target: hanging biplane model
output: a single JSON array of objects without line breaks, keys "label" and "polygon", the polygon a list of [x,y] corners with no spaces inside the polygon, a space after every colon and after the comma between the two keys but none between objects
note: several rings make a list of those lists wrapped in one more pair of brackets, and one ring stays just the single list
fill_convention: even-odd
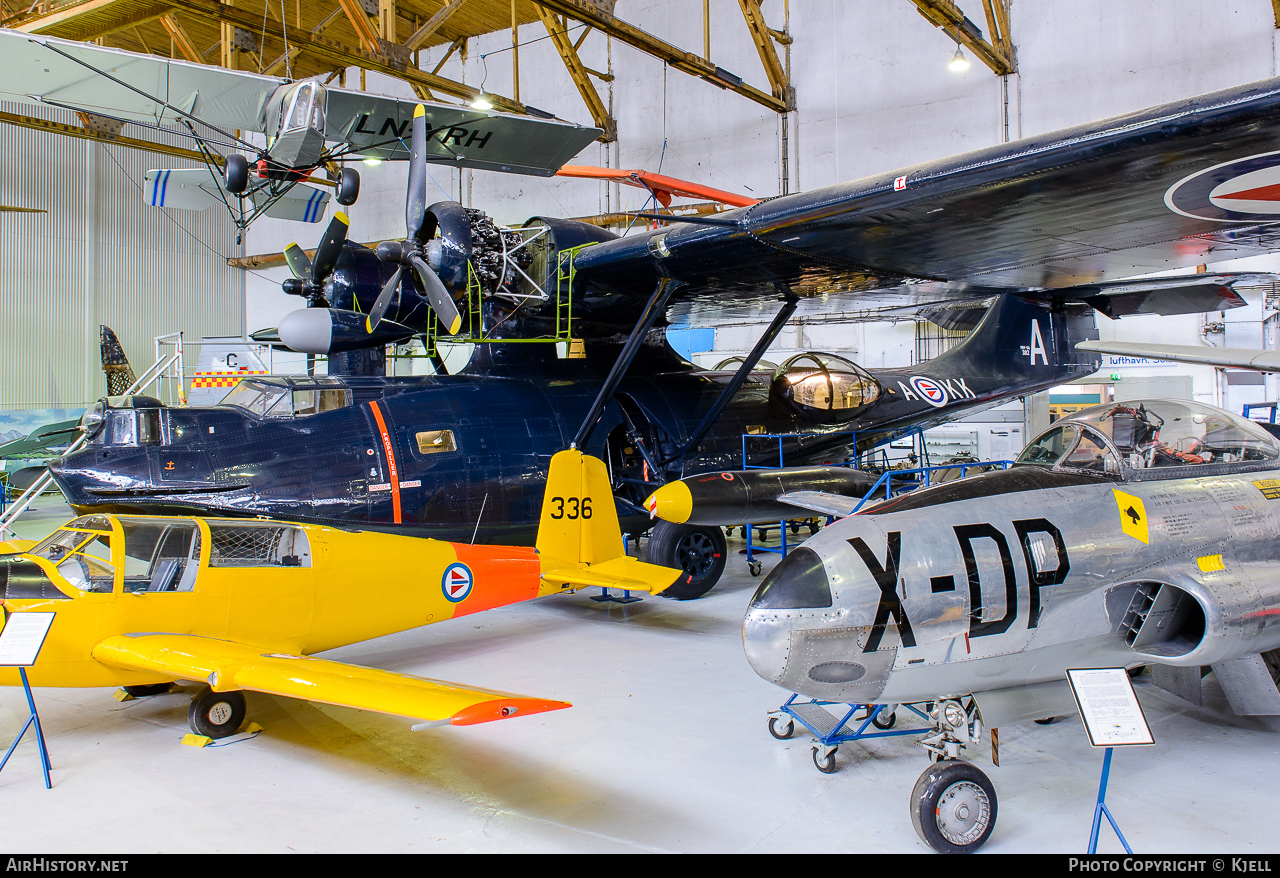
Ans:
[{"label": "hanging biplane model", "polygon": [[[640,502],[664,482],[707,471],[840,461],[852,451],[1094,371],[1098,358],[1076,353],[1074,343],[1093,335],[1092,310],[1114,317],[1215,311],[1244,304],[1234,286],[1272,279],[1211,274],[1132,278],[1271,250],[1277,240],[1280,122],[1280,80],[1271,80],[706,217],[691,217],[621,238],[586,223],[537,216],[518,228],[499,228],[485,213],[450,202],[426,204],[424,157],[411,162],[405,239],[371,249],[347,242],[345,222],[332,223],[313,261],[291,260],[295,275],[284,287],[311,305],[284,318],[279,334],[294,349],[330,356],[328,378],[244,380],[222,406],[201,410],[165,409],[153,400],[108,401],[85,416],[94,443],[52,469],[76,509],[206,510],[445,535],[480,526],[490,542],[516,541],[534,522],[550,453],[568,443],[606,459],[629,533],[653,528],[648,557],[697,574],[667,593],[690,598],[711,587],[725,564],[722,529],[650,521]],[[751,373],[790,317],[904,315],[903,308],[929,308],[936,323],[975,329],[963,346],[909,368],[869,371],[832,355],[803,355],[764,379]],[[735,373],[707,374],[678,357],[662,338],[667,323],[768,318],[774,316]],[[377,374],[387,343],[414,338],[476,342],[471,361],[458,374],[404,379]],[[137,420],[157,426],[148,444],[129,437]],[[412,138],[425,144],[425,119],[418,120]],[[787,436],[753,444],[750,433]]]},{"label": "hanging biplane model", "polygon": [[[129,123],[193,139],[205,159],[206,169],[148,170],[144,195],[151,206],[197,209],[224,204],[240,230],[262,214],[278,218],[314,222],[323,217],[332,189],[339,205],[354,204],[360,189],[356,169],[344,166],[333,181],[315,175],[329,164],[351,158],[401,160],[408,158],[407,131],[417,102],[328,87],[314,80],[296,81],[0,29],[0,55],[6,59],[5,76],[0,78],[0,92],[6,99],[75,111],[84,118]],[[549,177],[602,133],[545,115],[517,115],[437,103],[424,104],[429,130],[423,160],[452,166]],[[262,133],[263,145],[245,140],[237,131]]]},{"label": "hanging biplane model", "polygon": [[[245,716],[245,690],[411,717],[426,726],[474,724],[569,707],[565,702],[514,695],[308,657],[313,653],[550,594],[591,586],[660,592],[681,574],[626,556],[604,464],[574,451],[563,451],[552,461],[536,549],[436,541],[271,521],[93,515],[71,521],[37,544],[0,544],[12,554],[0,555],[0,624],[22,613],[54,613],[51,629],[29,676],[34,686],[67,687],[124,686],[131,695],[157,694],[179,680],[201,684],[188,712],[192,731],[213,739],[235,734]],[[21,685],[15,668],[0,669],[0,685]],[[362,581],[377,581],[376,589],[360,589]]]},{"label": "hanging biplane model", "polygon": [[[889,723],[898,704],[922,704],[936,728],[921,741],[939,765],[926,770],[911,796],[912,820],[923,840],[939,851],[970,851],[984,844],[995,825],[996,791],[982,771],[958,758],[963,747],[981,742],[984,729],[1076,712],[1064,672],[1070,668],[1152,666],[1158,686],[1199,694],[1202,669],[1213,669],[1235,713],[1242,715],[1280,715],[1280,576],[1280,443],[1259,425],[1215,407],[1188,401],[1140,400],[1088,408],[1060,420],[1028,445],[1011,468],[911,492],[837,520],[779,562],[754,594],[743,623],[744,651],[756,672],[785,690],[828,702],[878,705]],[[835,745],[815,744],[812,757],[821,771],[835,771]],[[776,737],[788,737],[794,727],[788,717],[770,723]]]}]

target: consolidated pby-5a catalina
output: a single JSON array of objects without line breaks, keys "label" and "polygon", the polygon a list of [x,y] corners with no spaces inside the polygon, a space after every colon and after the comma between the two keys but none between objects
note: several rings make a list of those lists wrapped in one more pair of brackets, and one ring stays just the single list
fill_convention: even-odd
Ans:
[{"label": "consolidated pby-5a catalina", "polygon": [[[651,526],[639,502],[662,483],[694,473],[778,462],[776,446],[743,452],[744,432],[788,433],[782,452],[788,464],[816,463],[1094,370],[1097,359],[1075,353],[1072,344],[1092,332],[1089,308],[1116,317],[1218,310],[1244,303],[1232,287],[1253,278],[1202,274],[1126,281],[1131,276],[1271,250],[1280,209],[1253,184],[1280,175],[1280,80],[1270,80],[944,160],[621,237],[582,223],[540,216],[512,229],[451,201],[427,205],[423,157],[412,160],[404,240],[368,248],[346,241],[346,224],[335,218],[313,260],[294,259],[286,289],[309,304],[281,321],[280,337],[297,350],[330,354],[330,367],[347,378],[245,380],[227,405],[204,410],[165,409],[150,399],[110,400],[87,415],[96,443],[53,468],[60,486],[76,509],[203,510],[449,535],[479,529],[491,543],[514,540],[534,522],[549,454],[568,443],[606,459],[629,532]],[[982,312],[956,305],[995,301],[967,344],[919,366],[872,372],[830,357],[786,363],[771,382],[751,378],[755,364],[794,315],[931,306],[948,326]],[[709,375],[678,358],[662,338],[662,327],[726,310],[773,318],[735,373]],[[661,524],[650,537],[650,559],[682,567],[695,575],[667,592],[690,597],[711,585],[723,564],[723,534],[718,527]],[[386,343],[420,336],[481,342],[459,374],[407,379],[376,375]],[[537,340],[581,343],[583,357],[563,359]]]},{"label": "consolidated pby-5a catalina", "polygon": [[[1276,671],[1280,632],[1280,442],[1257,424],[1220,409],[1190,401],[1142,400],[1096,406],[1060,420],[1029,444],[1012,467],[917,491],[867,507],[828,526],[777,564],[754,595],[742,624],[746,656],[757,673],[786,690],[825,701],[875,705],[927,704],[935,729],[920,740],[938,764],[925,771],[911,796],[912,818],[922,839],[939,851],[968,851],[983,845],[994,827],[997,795],[986,774],[957,756],[987,730],[1015,721],[1075,713],[1066,669],[1152,666],[1172,691],[1199,685],[1202,669],[1211,666],[1237,715],[1280,715]],[[821,770],[834,770],[835,747],[816,743],[812,757]]]},{"label": "consolidated pby-5a catalina", "polygon": [[[130,123],[194,139],[205,159],[206,169],[149,170],[144,195],[151,206],[199,210],[224,204],[241,230],[261,215],[315,223],[324,216],[331,188],[339,204],[350,205],[358,198],[360,177],[354,168],[343,167],[334,181],[314,176],[319,169],[347,157],[404,161],[409,156],[408,131],[415,106],[424,106],[429,125],[423,161],[501,172],[549,176],[601,134],[601,130],[557,120],[549,114],[521,115],[443,104],[404,100],[327,86],[315,80],[296,81],[0,29],[0,53],[7,61],[0,91],[6,99],[73,110],[92,122]],[[256,145],[239,137],[237,130],[263,133],[265,145]]]}]

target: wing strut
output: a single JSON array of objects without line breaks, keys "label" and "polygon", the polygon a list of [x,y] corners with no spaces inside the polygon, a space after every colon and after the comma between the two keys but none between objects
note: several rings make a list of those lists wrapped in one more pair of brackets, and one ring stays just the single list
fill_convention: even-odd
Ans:
[{"label": "wing strut", "polygon": [[599,420],[605,407],[614,394],[638,352],[644,339],[673,293],[684,284],[664,275],[659,280],[642,313],[573,440],[569,448],[581,449]]},{"label": "wing strut", "polygon": [[748,377],[760,358],[769,347],[789,320],[798,305],[798,297],[784,284],[779,283],[778,287],[783,299],[783,305],[767,329],[750,352],[743,360],[738,370],[679,452],[677,458],[682,458],[696,448],[703,438]]}]

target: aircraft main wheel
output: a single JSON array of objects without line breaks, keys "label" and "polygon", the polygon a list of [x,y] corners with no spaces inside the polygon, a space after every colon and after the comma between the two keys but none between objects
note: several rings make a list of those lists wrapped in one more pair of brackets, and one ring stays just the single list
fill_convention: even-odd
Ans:
[{"label": "aircraft main wheel", "polygon": [[882,710],[872,718],[872,724],[877,728],[883,730],[891,729],[896,723],[896,711],[888,711]]},{"label": "aircraft main wheel", "polygon": [[171,684],[167,683],[122,686],[124,691],[135,698],[147,697],[166,693],[169,691]]},{"label": "aircraft main wheel", "polygon": [[700,597],[714,586],[724,571],[726,560],[726,542],[722,528],[676,524],[660,519],[651,531],[647,551],[647,560],[651,563],[683,570],[686,574],[661,595],[679,600],[688,600]]},{"label": "aircraft main wheel", "polygon": [[228,192],[237,195],[245,192],[248,186],[248,162],[245,156],[237,153],[232,153],[226,157],[226,163],[224,171],[224,183]]},{"label": "aircraft main wheel", "polygon": [[193,698],[188,715],[190,726],[195,733],[214,739],[224,738],[235,733],[243,722],[246,712],[246,702],[243,693],[237,690],[217,693],[207,688]]},{"label": "aircraft main wheel", "polygon": [[770,733],[775,739],[784,740],[791,738],[794,733],[794,721],[789,717],[773,716],[768,719],[768,728]]},{"label": "aircraft main wheel", "polygon": [[811,751],[812,758],[815,765],[819,771],[825,774],[829,774],[833,773],[837,770],[836,761],[836,750],[833,749],[824,756],[821,756],[818,748],[814,747]]},{"label": "aircraft main wheel", "polygon": [[997,798],[993,785],[983,772],[968,762],[948,760],[936,763],[923,772],[914,787],[910,802],[912,823],[921,839],[936,851],[944,853],[967,853],[975,851],[987,841],[994,827],[997,814]]},{"label": "aircraft main wheel", "polygon": [[351,168],[343,168],[339,179],[335,199],[340,205],[347,206],[355,203],[358,197],[360,186],[360,178],[358,172]]}]

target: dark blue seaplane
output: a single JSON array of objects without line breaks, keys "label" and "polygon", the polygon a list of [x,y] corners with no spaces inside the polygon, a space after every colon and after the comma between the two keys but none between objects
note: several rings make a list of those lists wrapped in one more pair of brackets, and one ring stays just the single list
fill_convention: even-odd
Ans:
[{"label": "dark blue seaplane", "polygon": [[[520,542],[535,527],[550,455],[570,444],[607,460],[624,526],[633,535],[651,527],[649,559],[687,570],[674,596],[695,597],[714,584],[725,564],[721,529],[652,522],[638,503],[657,486],[673,478],[742,467],[743,433],[796,434],[783,443],[787,463],[830,462],[898,435],[1090,373],[1098,362],[1073,346],[1093,334],[1093,310],[1115,317],[1219,310],[1244,304],[1235,287],[1257,276],[1193,274],[1138,280],[1124,278],[1271,250],[1280,209],[1262,177],[1280,178],[1280,80],[1271,80],[925,165],[621,237],[578,222],[537,217],[518,230],[500,229],[482,213],[448,202],[428,206],[419,145],[426,128],[416,119],[404,239],[371,250],[346,241],[345,220],[335,219],[312,260],[294,247],[286,289],[309,304],[280,323],[280,338],[296,350],[329,354],[329,376],[245,379],[221,406],[169,409],[146,397],[105,399],[84,416],[90,444],[50,469],[75,509],[261,515],[484,542]],[[765,377],[753,370],[779,331],[796,313],[881,313],[930,307],[936,323],[974,328],[965,342],[932,360],[902,369],[866,370],[836,355],[804,355]],[[777,308],[753,349],[733,372],[700,371],[666,345],[662,327],[732,308],[753,312]],[[459,374],[394,379],[381,374],[385,344],[419,335],[446,338],[485,338]],[[559,335],[565,320],[582,356],[560,358],[554,345],[524,342]],[[777,447],[761,443],[758,463],[777,462]]]}]

